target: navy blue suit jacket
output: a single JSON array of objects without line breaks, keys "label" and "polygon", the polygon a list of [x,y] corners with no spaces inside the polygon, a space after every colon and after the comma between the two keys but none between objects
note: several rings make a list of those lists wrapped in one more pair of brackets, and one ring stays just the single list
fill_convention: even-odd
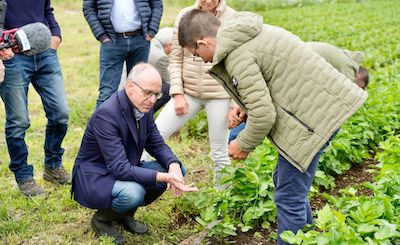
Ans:
[{"label": "navy blue suit jacket", "polygon": [[168,170],[169,164],[176,162],[180,163],[177,158],[163,140],[154,122],[153,111],[144,115],[139,121],[137,125],[134,115],[133,107],[124,90],[122,90],[112,96],[100,105],[89,120],[73,170],[72,185],[73,198],[82,205],[89,208],[102,209],[108,209],[111,204],[112,196],[111,191],[116,180],[137,182],[144,185],[155,186],[156,182],[156,173],[154,170],[143,168],[139,166],[141,156],[144,148],[163,166]]}]

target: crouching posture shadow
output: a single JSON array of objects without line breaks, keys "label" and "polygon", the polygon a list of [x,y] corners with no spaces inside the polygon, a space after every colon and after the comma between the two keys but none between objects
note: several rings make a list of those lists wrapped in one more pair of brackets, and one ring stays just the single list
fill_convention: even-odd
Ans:
[{"label": "crouching posture shadow", "polygon": [[[167,188],[167,182],[176,196],[184,192],[197,191],[197,187],[188,187],[184,182],[185,168],[165,143],[159,133],[154,122],[152,108],[157,99],[162,96],[161,89],[162,80],[156,69],[152,65],[142,63],[135,66],[129,74],[125,85],[125,89],[113,95],[98,107],[89,120],[73,170],[72,194],[74,199],[82,205],[86,207],[99,210],[92,217],[91,224],[97,235],[107,235],[114,238],[114,244],[125,244],[125,239],[113,224],[114,220],[119,223],[129,232],[141,234],[147,231],[147,226],[134,220],[134,215],[139,206],[145,206],[156,200]],[[144,149],[154,157],[156,161],[140,161],[141,156]]]}]

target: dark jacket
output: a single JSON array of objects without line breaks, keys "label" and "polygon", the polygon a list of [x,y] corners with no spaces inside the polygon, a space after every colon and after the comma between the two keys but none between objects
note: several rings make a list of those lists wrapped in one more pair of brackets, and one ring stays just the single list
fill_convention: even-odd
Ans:
[{"label": "dark jacket", "polygon": [[[110,19],[113,2],[113,0],[83,0],[83,12],[86,19],[95,37],[100,41],[104,40],[107,36],[108,37],[114,40],[116,39],[115,32]],[[163,9],[163,5],[162,0],[133,0],[138,10],[141,19],[142,31],[143,35],[150,34],[150,36],[154,37],[158,30],[162,15]]]},{"label": "dark jacket", "polygon": [[5,20],[4,27],[7,30],[20,27],[32,23],[39,22],[44,24],[48,26],[53,36],[57,36],[61,37],[61,33],[60,28],[55,18],[53,13],[53,9],[50,5],[50,0],[7,0],[7,8]]},{"label": "dark jacket", "polygon": [[144,148],[163,166],[167,169],[172,162],[180,162],[163,140],[154,122],[152,111],[144,115],[139,121],[138,126],[134,117],[133,107],[124,90],[122,90],[112,96],[99,107],[94,113],[88,123],[73,170],[72,190],[75,200],[87,208],[105,209],[109,208],[112,200],[112,189],[116,180],[137,182],[144,185],[155,186],[156,182],[156,173],[154,170],[143,168],[139,166],[141,156]]}]

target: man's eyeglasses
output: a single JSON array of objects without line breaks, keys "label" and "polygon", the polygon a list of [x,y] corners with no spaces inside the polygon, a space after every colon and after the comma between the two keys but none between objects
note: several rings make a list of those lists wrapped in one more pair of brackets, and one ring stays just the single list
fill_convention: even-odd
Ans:
[{"label": "man's eyeglasses", "polygon": [[157,100],[160,99],[163,95],[163,93],[162,92],[158,93],[154,93],[153,91],[147,90],[143,88],[137,83],[133,81],[129,80],[129,81],[133,83],[137,86],[142,90],[142,92],[146,98],[147,99],[151,98],[154,95]]}]

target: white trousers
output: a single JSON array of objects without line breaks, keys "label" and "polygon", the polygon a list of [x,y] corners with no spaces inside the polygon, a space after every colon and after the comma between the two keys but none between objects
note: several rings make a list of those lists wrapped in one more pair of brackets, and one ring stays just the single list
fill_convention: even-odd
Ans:
[{"label": "white trousers", "polygon": [[227,125],[227,117],[230,105],[230,99],[214,99],[206,100],[198,99],[186,94],[184,96],[188,103],[188,110],[186,114],[178,117],[175,112],[174,101],[172,98],[162,109],[155,122],[160,133],[164,140],[168,139],[171,135],[181,128],[187,121],[191,119],[205,107],[208,123],[210,150],[211,148],[210,156],[214,164],[214,176],[223,168],[228,165],[230,165],[230,159],[228,156],[228,137],[229,131]]}]

